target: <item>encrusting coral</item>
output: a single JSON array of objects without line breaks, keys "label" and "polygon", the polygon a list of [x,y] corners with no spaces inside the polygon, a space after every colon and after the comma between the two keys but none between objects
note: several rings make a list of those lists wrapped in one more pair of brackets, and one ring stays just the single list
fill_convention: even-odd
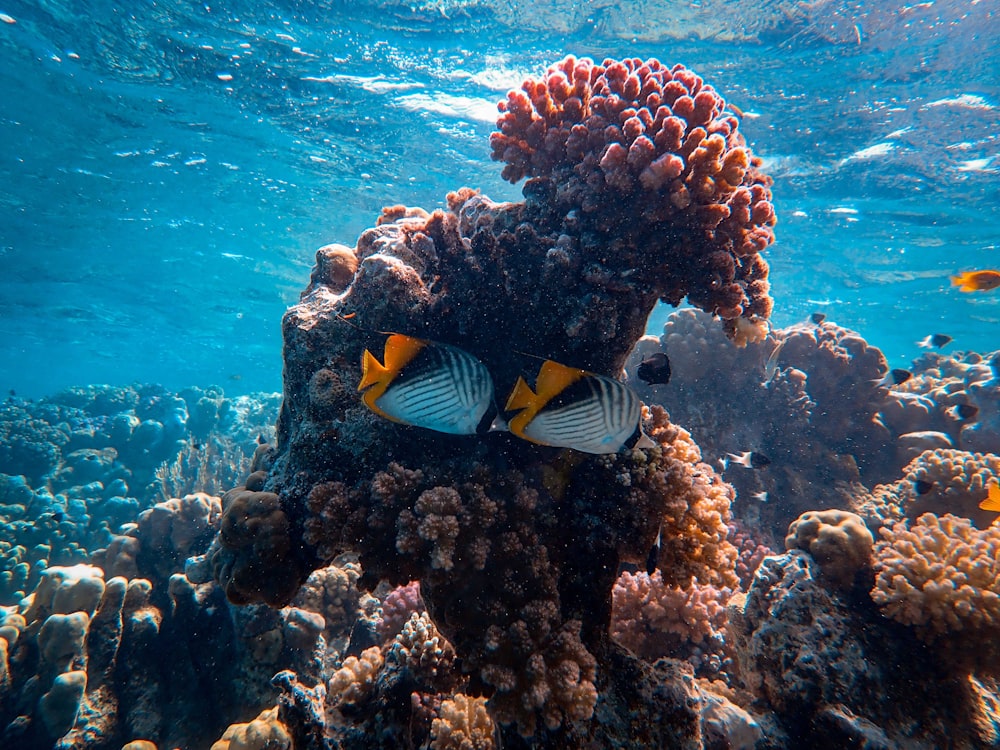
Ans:
[{"label": "encrusting coral", "polygon": [[[457,653],[474,695],[486,695],[491,716],[509,732],[546,739],[554,748],[617,743],[640,725],[648,747],[686,738],[698,722],[686,700],[649,702],[654,688],[676,696],[685,691],[675,671],[642,665],[610,641],[611,591],[621,563],[644,563],[662,527],[658,564],[669,582],[736,587],[736,549],[726,541],[732,492],[699,457],[691,439],[655,408],[643,418],[656,447],[600,456],[548,449],[501,434],[458,437],[391,423],[343,395],[342,385],[359,383],[362,352],[378,352],[387,330],[459,347],[488,367],[501,403],[519,376],[538,370],[535,354],[603,375],[617,377],[655,302],[688,300],[722,318],[727,335],[742,342],[762,336],[771,307],[763,251],[773,239],[769,185],[721,97],[690,70],[653,61],[594,62],[569,58],[507,99],[492,144],[509,180],[529,176],[522,203],[497,204],[467,188],[448,196],[448,210],[390,208],[358,239],[354,279],[328,272],[334,257],[350,259],[345,251],[321,251],[310,285],[284,318],[284,399],[275,448],[264,449],[245,488],[226,493],[220,538],[211,555],[215,572],[233,601],[286,605],[312,569],[343,553],[356,554],[364,571],[361,586],[402,585],[417,579],[430,618]],[[596,721],[593,711],[601,693],[619,695],[634,711],[617,722]],[[283,680],[290,702],[303,693],[292,680]]]}]

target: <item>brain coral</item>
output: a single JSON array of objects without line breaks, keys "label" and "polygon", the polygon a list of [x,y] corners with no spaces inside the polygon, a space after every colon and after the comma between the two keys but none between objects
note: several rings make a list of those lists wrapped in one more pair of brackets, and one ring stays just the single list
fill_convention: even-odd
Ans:
[{"label": "brain coral", "polygon": [[806,512],[790,525],[785,541],[786,549],[801,549],[810,553],[819,565],[823,577],[836,586],[849,587],[859,572],[870,566],[874,539],[861,517],[851,512],[833,509]]},{"label": "brain coral", "polygon": [[[735,117],[717,92],[682,64],[669,68],[655,59],[605,60],[603,64],[569,57],[549,69],[544,80],[527,79],[520,90],[509,93],[491,141],[494,159],[506,162],[502,176],[514,183],[527,175],[537,181],[532,192],[551,192],[552,208],[602,235],[616,234],[611,251],[635,257],[629,264],[647,268],[657,276],[660,296],[674,306],[685,296],[696,306],[725,318],[730,335],[750,331],[734,322],[741,316],[750,320],[769,317],[772,302],[768,294],[768,266],[759,255],[773,240],[774,211],[771,203],[770,180],[757,169],[762,162],[750,154]],[[584,264],[600,260],[597,253],[580,259]],[[617,230],[624,224],[630,229],[624,237]]]}]

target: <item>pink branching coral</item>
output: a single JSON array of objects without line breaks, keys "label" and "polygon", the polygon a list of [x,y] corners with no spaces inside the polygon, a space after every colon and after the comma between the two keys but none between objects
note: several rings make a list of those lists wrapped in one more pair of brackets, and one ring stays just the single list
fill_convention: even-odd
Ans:
[{"label": "pink branching coral", "polygon": [[962,639],[972,645],[990,642],[1000,636],[1000,525],[978,530],[968,520],[947,514],[940,517],[926,513],[913,522],[902,521],[881,530],[882,539],[875,547],[876,584],[871,593],[872,598],[889,617],[916,628],[921,638],[931,640],[949,633],[962,632]]},{"label": "pink branching coral", "polygon": [[692,582],[684,588],[664,583],[661,571],[657,570],[650,576],[644,572],[634,573],[624,572],[614,586],[611,634],[617,641],[645,659],[654,660],[664,656],[685,658],[691,645],[711,650],[718,647],[726,617],[725,606],[732,592],[728,589]]},{"label": "pink branching coral", "polygon": [[728,539],[737,549],[736,573],[739,579],[741,590],[747,590],[757,569],[764,558],[775,553],[772,548],[760,540],[742,523],[737,518],[729,523],[729,534]]},{"label": "pink branching coral", "polygon": [[643,266],[653,268],[664,277],[662,298],[675,305],[686,295],[692,303],[729,321],[726,329],[735,336],[737,318],[768,318],[773,303],[768,295],[767,265],[759,255],[773,240],[774,211],[771,202],[770,179],[757,170],[761,162],[750,153],[738,128],[738,120],[715,90],[682,64],[669,68],[655,59],[606,60],[600,66],[587,59],[567,58],[549,69],[544,80],[527,79],[520,90],[509,93],[491,141],[494,159],[506,162],[502,177],[514,182],[526,177],[552,179],[555,205],[563,212],[578,210],[580,222],[592,222],[600,232],[627,223],[630,237],[611,246],[615,252],[644,254]]},{"label": "pink branching coral", "polygon": [[412,614],[424,611],[426,607],[420,595],[419,581],[412,581],[407,584],[394,588],[383,600],[381,617],[376,624],[376,632],[383,642],[399,633]]}]

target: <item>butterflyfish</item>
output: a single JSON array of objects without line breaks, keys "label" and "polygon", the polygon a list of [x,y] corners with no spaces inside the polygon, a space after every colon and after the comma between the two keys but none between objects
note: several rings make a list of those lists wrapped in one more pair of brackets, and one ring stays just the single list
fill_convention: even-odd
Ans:
[{"label": "butterflyfish", "polygon": [[980,270],[975,271],[964,272],[956,276],[951,277],[952,285],[959,287],[962,292],[988,291],[1000,287],[1000,271],[994,270]]},{"label": "butterflyfish", "polygon": [[635,447],[644,448],[656,445],[641,430],[641,401],[631,388],[612,378],[563,365],[547,359],[539,370],[534,391],[523,378],[519,377],[505,405],[505,412],[519,412],[506,424],[509,431],[519,437],[538,444],[572,449],[589,454],[608,454]]},{"label": "butterflyfish", "polygon": [[391,421],[450,434],[468,435],[486,432],[495,413],[493,381],[487,369],[476,357],[454,346],[420,339],[393,332],[386,341],[382,363],[366,348],[362,362],[362,377],[357,389],[362,393],[362,401],[375,413]]},{"label": "butterflyfish", "polygon": [[1000,512],[1000,485],[994,482],[991,482],[988,487],[988,493],[987,498],[982,501],[979,505],[980,509],[989,511]]}]

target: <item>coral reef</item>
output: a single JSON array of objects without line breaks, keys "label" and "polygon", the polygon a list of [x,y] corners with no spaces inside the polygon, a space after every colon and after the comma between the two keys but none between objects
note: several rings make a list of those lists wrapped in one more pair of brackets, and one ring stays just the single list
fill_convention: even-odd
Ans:
[{"label": "coral reef", "polygon": [[245,473],[258,439],[273,435],[278,397],[268,394],[227,399],[220,388],[189,388],[176,395],[158,386],[137,385],[128,387],[93,386],[73,388],[35,403],[11,397],[0,408],[0,472],[0,518],[8,532],[0,542],[0,604],[15,604],[38,583],[46,565],[66,566],[86,562],[90,553],[111,543],[112,536],[155,502],[234,485]]},{"label": "coral reef", "polygon": [[[647,413],[644,425],[656,448],[593,457],[516,442],[505,434],[453,437],[381,420],[345,393],[343,384],[359,383],[361,355],[391,330],[460,347],[486,364],[501,395],[537,363],[519,352],[537,353],[599,374],[618,375],[657,298],[677,304],[683,297],[721,317],[728,335],[742,344],[762,335],[770,309],[766,264],[759,254],[773,240],[769,180],[760,172],[721,96],[683,66],[668,68],[654,60],[595,63],[569,58],[507,98],[492,144],[509,180],[529,176],[522,203],[497,204],[468,189],[449,195],[447,212],[390,207],[354,248],[357,271],[347,278],[354,259],[344,248],[321,248],[310,284],[284,318],[285,388],[275,448],[263,449],[245,486],[225,494],[220,534],[210,556],[215,574],[232,601],[286,605],[312,569],[343,553],[356,554],[364,571],[361,586],[417,581],[432,623],[454,649],[474,695],[484,695],[507,743],[530,737],[561,747],[614,743],[622,726],[595,719],[594,709],[604,689],[630,705],[630,722],[683,707],[653,707],[643,696],[685,688],[649,683],[676,673],[647,671],[610,642],[611,592],[621,564],[644,562],[659,532],[663,539],[656,561],[668,586],[699,584],[736,588],[736,549],[726,541],[732,491],[701,459],[688,434],[672,426],[661,409]],[[315,708],[319,698],[298,674],[281,678],[287,694]],[[657,744],[694,730],[660,724],[652,734]],[[361,703],[379,706],[387,692],[376,687]]]},{"label": "coral reef", "polygon": [[986,528],[996,520],[998,513],[980,508],[980,504],[987,496],[989,481],[1000,476],[1000,456],[993,454],[982,454],[950,449],[926,450],[912,460],[903,470],[903,477],[894,482],[876,486],[870,491],[859,492],[851,502],[852,509],[863,517],[870,528],[875,529],[905,518],[913,520],[928,512],[940,515],[948,513],[970,519],[976,527]]},{"label": "coral reef", "polygon": [[842,592],[821,582],[815,563],[808,554],[795,549],[783,555],[766,558],[757,573],[747,595],[731,605],[729,632],[736,650],[742,678],[754,697],[752,706],[778,725],[773,734],[786,737],[786,746],[826,748],[942,746],[983,749],[991,744],[989,728],[974,720],[977,700],[968,680],[954,681],[948,664],[913,656],[920,651],[911,634],[884,619],[868,597],[847,600]]},{"label": "coral reef", "polygon": [[[970,403],[973,390],[987,415],[1000,406],[1000,394],[987,395],[992,371],[978,355],[962,355],[956,360],[929,353],[915,364],[916,375],[902,385],[889,388],[882,383],[887,367],[884,356],[857,334],[826,320],[775,330],[764,341],[741,348],[732,347],[708,316],[696,310],[683,310],[670,315],[661,337],[643,337],[626,364],[630,383],[647,403],[662,403],[674,421],[691,431],[709,463],[728,462],[723,475],[737,490],[734,513],[749,524],[778,531],[804,511],[855,506],[860,486],[871,487],[896,480],[900,469],[929,449],[944,455],[950,448],[965,445],[967,435],[986,436],[978,417],[959,421],[949,411],[955,404]],[[638,363],[655,352],[667,353],[673,368],[669,384],[650,386],[637,378]],[[765,455],[771,463],[752,471],[727,458],[751,450]]]}]

